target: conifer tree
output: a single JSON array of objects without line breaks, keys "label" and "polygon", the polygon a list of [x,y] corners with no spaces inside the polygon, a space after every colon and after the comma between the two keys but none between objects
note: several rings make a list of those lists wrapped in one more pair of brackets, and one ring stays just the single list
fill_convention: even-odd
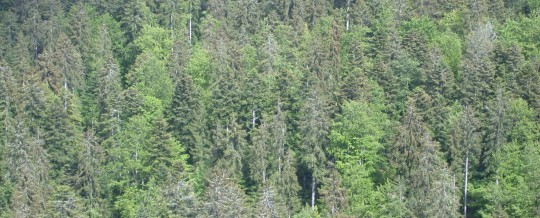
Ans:
[{"label": "conifer tree", "polygon": [[[60,34],[54,44],[49,45],[40,56],[39,62],[41,78],[42,78],[53,92],[58,95],[65,95],[74,93],[75,90],[82,88],[84,83],[83,80],[84,77],[81,56],[77,49],[72,44],[70,39],[64,34]],[[64,99],[64,108],[67,104],[67,99]]]},{"label": "conifer tree", "polygon": [[13,48],[12,54],[13,58],[10,64],[14,71],[24,73],[29,73],[34,70],[33,67],[35,66],[30,53],[29,49],[30,45],[30,41],[29,37],[25,35],[21,32],[18,32],[15,38],[16,38],[17,42]]},{"label": "conifer tree", "polygon": [[540,4],[538,0],[272,0],[113,0],[68,1],[64,0],[0,0],[0,176],[0,217],[461,217],[538,217],[540,212],[538,129],[540,115]]},{"label": "conifer tree", "polygon": [[185,154],[185,148],[173,138],[172,134],[168,132],[169,128],[168,124],[163,116],[164,115],[157,115],[152,122],[152,128],[149,133],[151,143],[144,149],[147,149],[149,153],[147,162],[148,166],[152,171],[150,174],[166,181],[171,180],[176,181],[182,173],[186,173],[189,169],[186,161],[187,157]]},{"label": "conifer tree", "polygon": [[264,122],[253,133],[252,139],[253,143],[253,147],[250,151],[251,155],[250,159],[252,160],[250,166],[250,174],[253,180],[260,184],[264,186],[267,182],[267,180],[272,174],[276,168],[272,167],[274,158],[275,152],[271,152],[279,149],[277,143],[273,143],[272,136],[272,129],[271,123]]},{"label": "conifer tree", "polygon": [[[14,97],[16,97],[14,88],[16,88],[11,69],[4,63],[0,63],[0,134],[0,156],[2,157],[2,161],[0,161],[0,173],[6,174],[8,171],[7,155],[9,142],[11,141],[13,124],[13,111],[15,103]],[[10,193],[12,189],[12,185],[11,185],[8,177],[0,178],[0,199],[0,213],[10,216]]]},{"label": "conifer tree", "polygon": [[[459,206],[455,188],[451,189],[446,188],[444,192],[439,192],[441,187],[451,187],[452,182],[449,178],[448,171],[445,163],[440,158],[438,143],[432,140],[430,133],[422,119],[417,106],[419,100],[413,97],[408,99],[407,104],[407,109],[399,129],[399,133],[394,150],[393,162],[398,166],[397,170],[398,176],[403,176],[407,186],[407,199],[406,204],[409,209],[416,216],[453,216],[457,215]],[[433,208],[447,208],[444,210],[438,210]]]},{"label": "conifer tree", "polygon": [[453,177],[458,180],[459,183],[463,190],[463,216],[467,216],[467,208],[469,179],[473,177],[471,172],[474,172],[477,165],[481,147],[480,140],[480,134],[478,127],[479,123],[472,108],[466,106],[463,110],[451,117],[448,141],[449,139],[448,151],[449,165],[453,173]]},{"label": "conifer tree", "polygon": [[45,216],[45,207],[48,195],[48,177],[47,173],[48,167],[48,162],[39,130],[33,135],[25,124],[25,120],[20,116],[16,116],[13,123],[12,133],[13,137],[8,141],[6,154],[8,173],[10,181],[14,184],[11,199],[11,208],[14,217]]},{"label": "conifer tree", "polygon": [[236,123],[236,119],[233,117],[229,122],[229,123],[223,126],[217,126],[214,132],[214,136],[212,150],[213,156],[212,158],[215,163],[219,163],[230,170],[229,174],[230,173],[236,177],[240,178],[243,172],[246,157],[247,149],[246,134],[242,127]]},{"label": "conifer tree", "polygon": [[282,196],[283,203],[285,204],[286,209],[284,214],[289,217],[296,213],[300,208],[300,200],[298,196],[301,188],[298,182],[296,166],[294,157],[294,153],[289,149],[284,151],[284,155],[282,161],[282,165],[278,172],[278,174],[274,174],[273,181],[277,190],[278,196]]},{"label": "conifer tree", "polygon": [[119,132],[121,119],[120,115],[122,111],[121,107],[122,103],[121,95],[117,94],[121,92],[120,75],[120,69],[113,56],[111,41],[106,25],[99,28],[99,41],[101,42],[100,47],[97,52],[100,58],[97,63],[97,75],[95,87],[95,90],[89,90],[95,94],[97,107],[99,113],[98,122],[98,127],[97,132],[102,140],[105,140]]},{"label": "conifer tree", "polygon": [[0,63],[0,121],[0,145],[2,145],[2,152],[7,144],[8,136],[8,129],[10,129],[13,110],[15,103],[16,94],[14,89],[16,88],[14,79],[13,74],[11,70],[7,64]]},{"label": "conifer tree", "polygon": [[236,31],[229,31],[234,37],[240,41],[247,41],[247,37],[254,33],[259,27],[260,13],[261,3],[257,1],[251,0],[238,0],[230,3],[229,10],[227,15],[228,19],[226,20],[231,22],[228,26]]},{"label": "conifer tree", "polygon": [[150,23],[154,22],[152,14],[145,1],[140,0],[130,2],[122,7],[121,8],[121,19],[122,27],[128,35],[130,40],[134,40],[137,36],[138,37],[144,25]]},{"label": "conifer tree", "polygon": [[504,82],[505,86],[508,90],[512,90],[513,92],[520,93],[520,88],[517,87],[517,80],[519,75],[523,69],[524,65],[524,58],[522,49],[516,44],[510,45],[504,45],[501,43],[497,43],[495,47],[495,56],[494,58],[496,62],[496,75],[498,79]]},{"label": "conifer tree", "polygon": [[383,216],[392,217],[410,217],[414,216],[411,210],[407,208],[405,203],[407,199],[406,195],[406,185],[404,180],[400,175],[393,181],[389,181],[385,184],[379,188],[379,193],[380,192],[382,196],[381,205],[382,205],[379,213]]},{"label": "conifer tree", "polygon": [[343,100],[359,100],[367,98],[365,94],[369,92],[369,80],[366,72],[367,68],[366,66],[367,58],[365,55],[365,43],[364,35],[367,30],[365,27],[359,27],[344,34],[341,40],[341,57],[340,82],[340,86]]},{"label": "conifer tree", "polygon": [[274,187],[269,185],[263,185],[259,194],[258,201],[255,210],[255,216],[260,217],[282,217],[286,215],[286,212],[284,202],[280,201],[279,197],[276,192]]},{"label": "conifer tree", "polygon": [[331,217],[339,217],[346,212],[348,208],[346,192],[346,188],[342,186],[341,181],[341,177],[337,170],[333,168],[331,168],[322,182],[323,184],[321,187],[320,192],[322,201],[327,208],[325,208]]},{"label": "conifer tree", "polygon": [[485,168],[485,173],[489,174],[496,170],[497,166],[497,161],[494,157],[494,154],[498,152],[507,141],[510,128],[508,113],[508,99],[505,92],[500,88],[497,89],[495,98],[486,105],[487,114],[486,121],[487,125],[484,126],[485,135],[484,144],[482,151],[481,163],[483,168]]},{"label": "conifer tree", "polygon": [[91,24],[90,16],[92,16],[92,12],[90,7],[81,2],[72,5],[69,11],[69,16],[68,37],[72,40],[73,44],[77,49],[80,53],[84,68],[87,69],[91,66],[91,61],[94,57],[91,56],[92,38],[94,36],[92,31],[93,27]]},{"label": "conifer tree", "polygon": [[465,58],[462,63],[461,87],[458,87],[464,105],[471,105],[477,110],[481,110],[483,106],[482,104],[493,98],[495,83],[495,67],[491,59],[493,52],[495,34],[491,23],[489,22],[482,24],[478,24],[474,30],[467,36],[467,46]]},{"label": "conifer tree", "polygon": [[197,217],[198,215],[203,214],[202,208],[201,207],[202,203],[194,192],[192,185],[187,181],[182,180],[184,179],[180,179],[176,181],[172,181],[164,187],[162,194],[167,202],[167,207],[169,211],[167,215],[174,216]]},{"label": "conifer tree", "polygon": [[76,187],[80,196],[84,199],[82,203],[84,204],[86,214],[89,216],[97,216],[106,212],[105,209],[105,203],[101,197],[105,187],[102,187],[102,180],[100,174],[104,161],[105,156],[104,151],[101,145],[97,144],[97,140],[94,135],[93,130],[85,131],[85,138],[81,150],[78,154],[77,160],[78,164],[77,173],[75,181]]},{"label": "conifer tree", "polygon": [[50,111],[47,111],[47,117],[46,124],[44,126],[44,147],[47,151],[48,154],[55,158],[50,158],[51,170],[51,178],[55,180],[58,184],[71,184],[76,174],[77,166],[77,157],[83,143],[83,133],[80,124],[81,118],[78,109],[79,105],[75,96],[70,100],[67,111],[63,109],[64,105],[58,98],[54,97],[53,96],[49,105]]},{"label": "conifer tree", "polygon": [[311,177],[310,192],[311,199],[310,204],[312,209],[314,209],[317,198],[317,193],[318,181],[322,180],[325,173],[327,159],[324,151],[328,143],[327,135],[329,131],[330,125],[328,106],[325,97],[316,88],[316,84],[311,85],[312,89],[307,94],[308,98],[305,103],[301,111],[303,115],[300,127],[300,132],[302,136],[302,140],[300,146],[300,150],[303,155],[300,162],[310,171]]},{"label": "conifer tree", "polygon": [[497,152],[493,154],[493,158],[498,162],[493,177],[489,178],[487,184],[483,187],[478,188],[483,200],[487,200],[489,203],[483,205],[479,213],[494,216],[538,216],[538,193],[539,187],[535,181],[538,179],[538,169],[539,163],[538,158],[540,154],[538,147],[538,125],[532,122],[531,118],[535,116],[535,112],[521,99],[517,99],[509,102],[508,109],[511,113],[512,126],[509,141],[502,146]]},{"label": "conifer tree", "polygon": [[167,113],[167,118],[170,124],[175,137],[186,147],[187,151],[191,156],[191,163],[201,163],[205,158],[206,151],[204,151],[204,142],[200,141],[203,128],[198,120],[202,114],[201,113],[204,108],[199,99],[199,91],[197,87],[194,83],[191,76],[182,70],[177,71],[178,76],[178,80],[176,84],[170,108]]},{"label": "conifer tree", "polygon": [[451,70],[448,66],[444,61],[440,50],[438,47],[434,47],[429,51],[427,60],[425,65],[427,66],[426,73],[426,82],[423,88],[426,92],[428,94],[434,99],[441,97],[447,99],[451,99],[454,97],[455,85],[454,80],[454,76]]},{"label": "conifer tree", "polygon": [[246,206],[246,197],[244,192],[238,184],[238,178],[234,176],[234,173],[231,173],[228,167],[220,164],[218,164],[211,172],[205,195],[206,199],[204,207],[205,209],[205,216],[214,217],[238,217],[249,216]]}]

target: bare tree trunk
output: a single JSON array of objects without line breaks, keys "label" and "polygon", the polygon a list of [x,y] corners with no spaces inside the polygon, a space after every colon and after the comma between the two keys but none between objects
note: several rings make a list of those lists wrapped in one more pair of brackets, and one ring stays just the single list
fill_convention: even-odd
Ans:
[{"label": "bare tree trunk", "polygon": [[465,218],[467,215],[467,196],[468,178],[468,168],[469,162],[468,151],[467,149],[465,160],[465,174],[464,191],[464,205],[463,214]]},{"label": "bare tree trunk", "polygon": [[278,173],[281,177],[282,171],[282,157],[280,153],[278,156]]},{"label": "bare tree trunk", "polygon": [[255,128],[256,121],[258,118],[257,116],[256,118],[256,113],[257,109],[253,109],[252,112],[252,123],[251,121],[252,128]]},{"label": "bare tree trunk", "polygon": [[348,0],[347,3],[347,7],[346,22],[346,31],[349,31],[350,20],[350,16],[349,12],[350,8],[350,4],[351,0]]},{"label": "bare tree trunk", "polygon": [[65,95],[68,93],[69,93],[68,84],[67,80],[68,79],[64,78],[64,88],[66,93],[65,93],[63,97],[64,99],[64,111],[68,110],[67,109],[67,99]]},{"label": "bare tree trunk", "polygon": [[189,7],[190,12],[189,10],[190,15],[189,20],[189,45],[192,46],[192,10],[191,12],[192,8],[192,1],[190,1],[190,7],[189,5],[190,9]]},{"label": "bare tree trunk", "polygon": [[312,178],[312,188],[311,203],[311,209],[314,210],[315,204],[315,199],[316,193],[315,195],[316,187],[316,181],[314,175]]}]

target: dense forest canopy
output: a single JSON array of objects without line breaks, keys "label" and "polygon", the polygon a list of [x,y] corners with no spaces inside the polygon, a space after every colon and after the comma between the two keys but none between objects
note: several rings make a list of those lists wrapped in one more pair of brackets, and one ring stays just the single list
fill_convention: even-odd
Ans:
[{"label": "dense forest canopy", "polygon": [[0,217],[540,217],[540,26],[540,0],[96,0],[0,0]]}]

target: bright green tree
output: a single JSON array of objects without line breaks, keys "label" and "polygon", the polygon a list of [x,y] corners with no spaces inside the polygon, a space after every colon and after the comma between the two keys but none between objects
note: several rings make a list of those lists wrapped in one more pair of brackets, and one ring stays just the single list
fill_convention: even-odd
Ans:
[{"label": "bright green tree", "polygon": [[477,190],[487,202],[481,209],[479,214],[483,216],[507,216],[512,217],[516,216],[533,217],[539,215],[538,206],[539,197],[538,192],[540,188],[537,183],[540,152],[538,143],[539,137],[539,127],[537,122],[533,122],[535,112],[529,107],[525,101],[521,99],[513,100],[509,103],[509,108],[512,119],[512,127],[509,139],[493,156],[497,163],[497,167],[494,176],[490,177],[483,186]]},{"label": "bright green tree", "polygon": [[351,214],[371,214],[377,207],[375,200],[376,190],[374,179],[378,170],[385,160],[382,154],[383,146],[383,138],[387,136],[387,133],[390,122],[380,106],[371,103],[357,102],[352,101],[345,103],[342,107],[342,113],[336,119],[334,123],[330,134],[331,146],[327,148],[329,154],[333,156],[336,162],[336,167],[342,176],[342,183],[346,190]]}]

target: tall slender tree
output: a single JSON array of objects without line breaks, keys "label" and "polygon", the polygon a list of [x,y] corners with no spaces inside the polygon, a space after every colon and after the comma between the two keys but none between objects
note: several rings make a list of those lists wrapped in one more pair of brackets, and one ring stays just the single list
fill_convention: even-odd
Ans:
[{"label": "tall slender tree", "polygon": [[43,141],[39,130],[33,135],[26,126],[25,121],[21,116],[16,116],[14,122],[12,137],[7,146],[7,150],[5,154],[7,159],[8,173],[10,180],[14,185],[11,200],[11,207],[14,217],[45,216],[45,207],[48,195],[48,177],[47,173],[48,167],[48,163],[43,145]]},{"label": "tall slender tree", "polygon": [[[406,195],[407,199],[406,204],[409,209],[416,216],[457,216],[458,212],[458,196],[450,176],[445,163],[440,158],[439,146],[437,142],[432,140],[430,133],[422,119],[416,106],[419,99],[411,97],[407,102],[407,109],[399,129],[399,134],[395,144],[393,160],[397,165],[397,170],[398,176],[403,176],[407,186],[407,190]],[[446,187],[443,192],[439,192],[442,187]],[[435,208],[446,208],[443,210],[433,209]]]},{"label": "tall slender tree", "polygon": [[324,150],[328,144],[327,134],[328,134],[330,126],[328,107],[325,97],[315,88],[316,84],[312,84],[312,89],[307,93],[308,97],[301,111],[303,115],[301,122],[300,129],[302,136],[302,140],[300,146],[300,150],[304,156],[301,159],[302,164],[310,171],[311,183],[308,187],[310,187],[310,204],[312,209],[315,209],[315,205],[317,198],[318,179],[320,181],[324,177],[327,161]]}]

